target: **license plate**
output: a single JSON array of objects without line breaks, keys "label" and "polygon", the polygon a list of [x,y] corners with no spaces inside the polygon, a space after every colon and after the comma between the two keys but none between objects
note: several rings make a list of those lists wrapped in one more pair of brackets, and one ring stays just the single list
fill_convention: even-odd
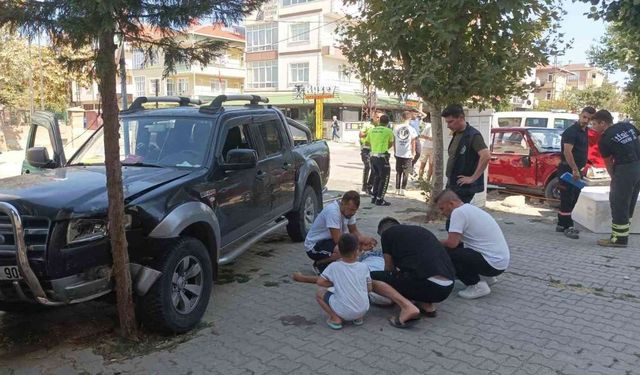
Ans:
[{"label": "license plate", "polygon": [[21,276],[17,266],[0,266],[0,280],[18,280],[22,279],[22,276]]}]

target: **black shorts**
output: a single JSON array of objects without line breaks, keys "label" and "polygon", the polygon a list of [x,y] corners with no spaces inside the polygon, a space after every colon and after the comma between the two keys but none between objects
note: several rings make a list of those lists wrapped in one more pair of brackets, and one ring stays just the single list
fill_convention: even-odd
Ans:
[{"label": "black shorts", "polygon": [[373,280],[382,281],[390,285],[404,297],[411,300],[429,303],[436,303],[444,301],[450,294],[453,290],[454,284],[447,286],[442,286],[427,279],[417,279],[405,273],[381,271],[375,271],[370,273]]},{"label": "black shorts", "polygon": [[328,258],[332,256],[335,246],[333,239],[324,239],[326,240],[321,240],[317,242],[312,250],[308,250],[307,253],[308,257],[313,260],[316,261]]},{"label": "black shorts", "polygon": [[328,291],[326,291],[323,297],[324,302],[328,305],[330,306],[330,301],[329,303],[330,298],[333,294],[332,292]]}]

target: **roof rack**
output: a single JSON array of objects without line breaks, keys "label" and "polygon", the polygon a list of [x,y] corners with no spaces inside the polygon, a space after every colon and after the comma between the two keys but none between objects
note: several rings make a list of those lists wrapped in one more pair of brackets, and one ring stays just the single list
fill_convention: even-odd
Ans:
[{"label": "roof rack", "polygon": [[222,108],[223,103],[229,101],[249,101],[249,105],[257,105],[260,103],[268,103],[269,99],[265,97],[257,95],[220,95],[215,98],[210,104],[199,107],[201,111],[212,111],[214,112]]},{"label": "roof rack", "polygon": [[198,99],[193,99],[186,97],[171,96],[153,97],[149,97],[143,96],[141,97],[137,97],[125,112],[131,112],[139,110],[144,109],[143,104],[151,102],[152,103],[178,103],[181,107],[185,106],[194,105],[200,105],[203,103]]}]

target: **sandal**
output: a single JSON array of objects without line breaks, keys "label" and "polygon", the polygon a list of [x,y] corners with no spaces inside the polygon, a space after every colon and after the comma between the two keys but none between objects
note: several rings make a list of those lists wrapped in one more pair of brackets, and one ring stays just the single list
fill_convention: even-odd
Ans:
[{"label": "sandal", "polygon": [[355,319],[351,322],[356,326],[360,326],[364,324],[364,322],[363,318],[357,318],[359,319]]},{"label": "sandal", "polygon": [[329,320],[326,321],[326,322],[329,328],[330,328],[333,330],[339,330],[343,328],[343,325],[340,323],[336,323]]},{"label": "sandal", "polygon": [[418,307],[420,313],[426,317],[430,318],[434,318],[437,317],[437,310],[428,311],[420,307]]},{"label": "sandal", "polygon": [[391,325],[397,328],[404,329],[408,328],[412,326],[420,319],[419,317],[410,319],[404,322],[401,322],[400,319],[399,315],[389,318],[388,320]]}]

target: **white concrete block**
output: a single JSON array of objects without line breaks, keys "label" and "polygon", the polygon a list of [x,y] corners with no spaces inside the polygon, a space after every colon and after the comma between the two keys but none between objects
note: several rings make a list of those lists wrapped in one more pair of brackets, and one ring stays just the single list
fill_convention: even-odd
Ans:
[{"label": "white concrete block", "polygon": [[[580,196],[572,214],[573,220],[591,231],[597,233],[611,233],[611,213],[609,201],[609,187],[586,187],[582,189]],[[631,233],[640,233],[640,198],[634,213],[634,219],[632,220]]]}]

